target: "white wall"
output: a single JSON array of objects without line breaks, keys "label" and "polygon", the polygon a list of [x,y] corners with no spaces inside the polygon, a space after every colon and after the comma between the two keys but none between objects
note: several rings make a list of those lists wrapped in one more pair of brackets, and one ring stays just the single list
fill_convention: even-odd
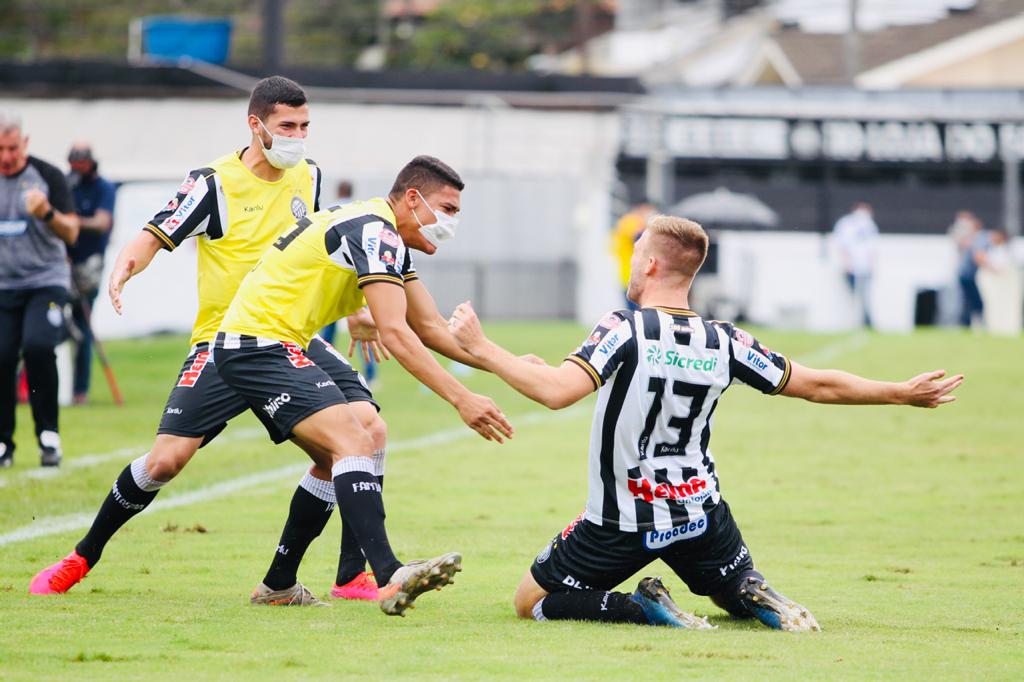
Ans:
[{"label": "white wall", "polygon": [[[325,171],[325,199],[332,199],[335,182],[343,178],[354,180],[358,197],[384,194],[400,167],[417,154],[433,154],[454,166],[467,181],[461,234],[435,259],[468,259],[575,260],[584,274],[576,291],[579,318],[590,322],[619,301],[611,263],[604,241],[610,228],[608,196],[619,139],[618,117],[615,113],[559,112],[521,109],[367,105],[312,102],[308,153]],[[110,257],[169,197],[186,172],[250,141],[245,121],[247,98],[135,100],[13,99],[0,97],[0,108],[21,114],[30,142],[30,153],[62,167],[72,141],[90,141],[105,176],[116,181],[159,180],[163,185],[122,189]],[[193,262],[184,252],[158,255],[151,270],[128,285],[125,318],[116,319],[105,300],[97,305],[97,328],[105,336],[123,336],[163,328],[188,328],[195,306]]]}]

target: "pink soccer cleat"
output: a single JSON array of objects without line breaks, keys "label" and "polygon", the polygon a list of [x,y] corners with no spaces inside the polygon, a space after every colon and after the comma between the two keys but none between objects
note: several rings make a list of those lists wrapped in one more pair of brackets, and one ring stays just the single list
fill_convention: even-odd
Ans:
[{"label": "pink soccer cleat", "polygon": [[378,587],[373,573],[361,572],[353,579],[344,585],[340,586],[336,584],[332,587],[331,593],[331,597],[339,599],[376,601],[378,596]]},{"label": "pink soccer cleat", "polygon": [[75,551],[60,561],[44,569],[35,575],[30,584],[29,593],[38,595],[51,594],[63,594],[84,578],[90,569],[86,560]]}]

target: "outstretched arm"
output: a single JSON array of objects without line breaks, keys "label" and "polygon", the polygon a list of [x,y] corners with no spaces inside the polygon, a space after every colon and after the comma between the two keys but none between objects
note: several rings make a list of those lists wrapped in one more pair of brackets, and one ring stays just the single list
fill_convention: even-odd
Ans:
[{"label": "outstretched arm", "polygon": [[162,244],[157,238],[147,231],[141,231],[134,239],[122,248],[113,267],[108,284],[108,293],[114,308],[118,314],[122,314],[121,292],[128,279],[144,270],[152,260],[156,253],[162,248]]},{"label": "outstretched arm", "polygon": [[404,288],[388,282],[367,283],[362,289],[384,345],[405,369],[425,385],[455,407],[465,423],[487,439],[503,442],[502,436],[510,438],[513,431],[511,426],[495,403],[485,396],[474,394],[443,369],[406,322],[406,299]]},{"label": "outstretched arm", "polygon": [[567,361],[558,367],[535,363],[525,358],[518,357],[488,339],[484,334],[477,316],[469,302],[457,306],[449,323],[452,336],[485,369],[494,373],[523,395],[552,409],[560,409],[575,403],[595,389],[594,383],[585,370],[575,363]]},{"label": "outstretched arm", "polygon": [[963,374],[942,380],[946,373],[943,369],[919,375],[903,382],[887,382],[871,380],[839,370],[819,370],[802,366],[793,362],[789,380],[781,394],[786,396],[801,398],[812,402],[835,404],[891,404],[933,408],[956,400],[956,396],[949,394],[965,380]]}]

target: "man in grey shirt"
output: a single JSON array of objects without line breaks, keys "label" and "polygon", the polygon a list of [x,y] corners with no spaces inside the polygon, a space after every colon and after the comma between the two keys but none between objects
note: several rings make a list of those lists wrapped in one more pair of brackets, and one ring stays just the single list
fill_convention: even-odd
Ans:
[{"label": "man in grey shirt", "polygon": [[28,154],[28,140],[17,117],[0,113],[0,468],[13,465],[16,396],[15,377],[19,356],[23,357],[30,389],[30,402],[43,466],[59,466],[62,456],[58,431],[58,379],[54,349],[64,335],[64,306],[67,301],[70,276],[66,247],[77,240],[79,223],[64,175],[55,167]]}]

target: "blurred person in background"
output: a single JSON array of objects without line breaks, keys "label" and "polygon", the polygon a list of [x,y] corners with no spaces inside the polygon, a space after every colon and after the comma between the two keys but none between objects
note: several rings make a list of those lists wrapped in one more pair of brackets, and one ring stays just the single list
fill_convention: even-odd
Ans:
[{"label": "blurred person in background", "polygon": [[87,401],[90,383],[92,343],[91,312],[98,292],[104,265],[104,256],[112,229],[116,187],[98,174],[98,164],[89,145],[81,142],[75,144],[69,152],[68,161],[71,171],[68,178],[80,222],[79,239],[67,250],[71,261],[72,290],[71,295],[73,322],[78,331],[76,352],[74,359],[73,404],[83,404]]},{"label": "blurred person in background", "polygon": [[840,258],[846,282],[860,310],[863,324],[870,327],[871,323],[870,299],[872,275],[877,254],[877,246],[879,230],[873,218],[873,207],[869,204],[862,201],[853,206],[849,213],[839,218],[834,227],[833,236]]},{"label": "blurred person in background", "polygon": [[614,227],[611,240],[610,249],[618,267],[618,277],[620,286],[626,306],[630,309],[635,309],[635,304],[629,300],[626,294],[630,276],[630,263],[633,253],[634,245],[644,231],[647,221],[655,212],[655,207],[649,200],[643,199],[620,218]]},{"label": "blurred person in background", "polygon": [[1022,313],[1024,313],[1024,284],[1021,271],[1010,250],[1007,233],[1003,230],[993,230],[988,234],[989,242],[988,248],[975,252],[975,261],[979,265],[975,280],[984,305],[983,315],[986,328],[993,334],[1014,335],[1020,334],[1022,326]]},{"label": "blurred person in background", "polygon": [[16,373],[19,357],[24,359],[29,388],[29,395],[42,466],[59,466],[62,456],[58,425],[58,377],[55,348],[65,337],[64,307],[67,302],[70,277],[66,246],[75,243],[79,232],[79,220],[63,173],[54,166],[28,154],[29,136],[25,135],[20,118],[0,112],[0,331],[0,468],[13,465],[16,400]]},{"label": "blurred person in background", "polygon": [[965,327],[970,327],[976,321],[980,321],[984,311],[984,304],[976,280],[978,269],[979,254],[987,248],[989,239],[983,228],[981,220],[970,211],[961,211],[956,214],[954,222],[949,228],[948,233],[954,241],[958,252],[958,266],[957,275],[961,293],[961,306],[960,324]]}]

